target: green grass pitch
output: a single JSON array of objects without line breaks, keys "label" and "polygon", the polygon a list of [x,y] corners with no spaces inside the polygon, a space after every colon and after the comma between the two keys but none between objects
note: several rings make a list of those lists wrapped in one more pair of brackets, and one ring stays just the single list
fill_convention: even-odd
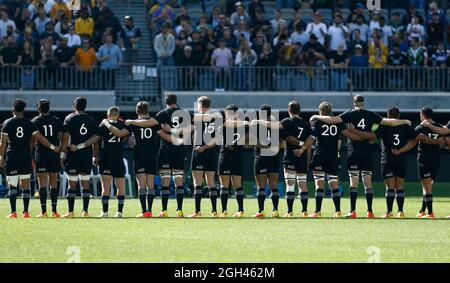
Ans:
[{"label": "green grass pitch", "polygon": [[[354,220],[336,219],[253,219],[249,218],[257,209],[257,200],[249,197],[245,201],[247,219],[208,219],[210,207],[209,198],[202,201],[204,219],[134,219],[140,208],[138,200],[132,199],[126,200],[124,212],[126,219],[95,219],[101,208],[101,199],[92,199],[90,209],[91,219],[6,219],[2,217],[9,212],[9,204],[7,199],[0,199],[0,262],[68,262],[72,261],[91,262],[243,262],[253,263],[282,262],[450,262],[450,220],[427,220],[413,219],[421,203],[421,199],[415,196],[406,198],[405,209],[406,215],[410,219],[358,219]],[[442,217],[450,214],[450,198],[445,196],[435,198],[434,205],[436,216]],[[384,212],[385,202],[383,198],[375,198],[374,209],[378,217]],[[325,199],[323,205],[323,216],[331,216],[333,212],[333,204],[331,199]],[[365,199],[361,195],[358,201],[358,212],[360,217],[365,215]],[[30,211],[33,217],[39,212],[39,201],[33,198]],[[193,211],[193,199],[185,199],[185,215]],[[64,212],[67,208],[65,199],[59,199],[59,212]],[[118,201],[110,200],[110,215],[114,215]],[[175,215],[175,200],[171,200],[169,204],[170,217]],[[342,201],[342,211],[347,213],[349,204],[347,196]],[[235,198],[229,200],[229,211],[233,213],[236,209]],[[286,209],[285,199],[280,199],[280,213],[284,213]],[[76,212],[79,217],[82,200],[76,199]],[[155,200],[154,214],[160,210],[160,198]],[[271,210],[271,202],[268,198],[266,204],[267,215]],[[300,203],[297,198],[294,208],[299,215]],[[309,207],[311,212],[314,208],[314,199],[310,198]],[[22,208],[21,198],[18,202],[18,211]]]}]

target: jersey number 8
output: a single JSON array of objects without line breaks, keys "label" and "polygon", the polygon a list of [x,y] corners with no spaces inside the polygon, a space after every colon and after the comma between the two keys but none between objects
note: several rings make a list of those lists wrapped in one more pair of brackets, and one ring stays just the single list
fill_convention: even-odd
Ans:
[{"label": "jersey number 8", "polygon": [[23,129],[23,127],[17,127],[16,133],[16,137],[19,138],[23,138],[24,134]]}]

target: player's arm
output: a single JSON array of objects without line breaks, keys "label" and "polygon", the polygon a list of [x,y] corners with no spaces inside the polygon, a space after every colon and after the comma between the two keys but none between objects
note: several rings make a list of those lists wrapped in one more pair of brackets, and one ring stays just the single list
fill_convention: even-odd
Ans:
[{"label": "player's arm", "polygon": [[316,139],[312,136],[309,136],[305,142],[304,143],[300,141],[299,142],[297,145],[301,146],[300,149],[295,150],[294,152],[297,156],[301,156],[304,153],[310,150],[312,145],[314,144],[315,140]]},{"label": "player's arm", "polygon": [[406,125],[411,126],[411,121],[403,119],[397,119],[383,118],[380,124],[386,126],[393,127],[402,125]]},{"label": "player's arm", "polygon": [[273,129],[274,130],[283,129],[283,126],[281,122],[274,122],[262,120],[253,120],[251,123],[252,126],[261,125],[267,128]]},{"label": "player's arm", "polygon": [[50,143],[47,138],[44,137],[40,132],[36,130],[33,134],[32,134],[35,139],[41,144],[45,147],[49,148],[55,152],[58,153],[60,150],[60,146],[56,146]]},{"label": "player's arm", "polygon": [[183,143],[183,139],[181,138],[176,138],[176,137],[171,135],[170,133],[166,133],[165,131],[161,130],[160,130],[157,132],[161,139],[165,141],[165,142],[172,143],[176,145],[181,145]]},{"label": "player's arm", "polygon": [[431,145],[441,145],[444,143],[444,139],[442,138],[434,139],[427,136],[423,134],[419,134],[415,139],[416,142],[420,142]]},{"label": "player's arm", "polygon": [[437,134],[442,135],[440,136],[445,136],[450,135],[450,129],[446,127],[437,127],[427,122],[422,122],[422,126],[423,126],[429,129]]},{"label": "player's arm", "polygon": [[348,130],[350,129],[346,129],[342,131],[342,133],[343,135],[348,138],[355,141],[374,140],[376,139],[376,135],[372,133],[360,131],[355,129],[355,132]]},{"label": "player's arm", "polygon": [[99,163],[100,158],[99,160],[100,145],[99,142],[97,142],[92,145],[93,151],[93,163],[96,165],[100,164]]},{"label": "player's arm", "polygon": [[237,128],[248,126],[250,124],[246,121],[240,120],[226,120],[224,121],[224,125],[225,127],[234,128],[232,127]]},{"label": "player's arm", "polygon": [[193,121],[196,122],[210,121],[214,119],[223,119],[223,117],[221,113],[220,112],[216,112],[214,113],[195,113],[193,117]]},{"label": "player's arm", "polygon": [[391,150],[394,155],[399,155],[407,152],[415,148],[418,143],[418,141],[414,140],[409,140],[406,145],[399,149],[393,149]]},{"label": "player's arm", "polygon": [[0,144],[0,167],[3,167],[5,162],[4,157],[5,152],[8,142],[8,135],[4,133],[1,133]]},{"label": "player's arm", "polygon": [[64,166],[64,163],[66,158],[66,154],[69,138],[69,133],[67,132],[63,132],[61,138],[61,145],[60,154],[61,162],[61,166]]},{"label": "player's arm", "polygon": [[148,119],[144,119],[126,120],[125,122],[126,126],[131,125],[139,127],[145,127],[143,128],[153,127],[159,125],[159,122],[154,118],[150,118]]},{"label": "player's arm", "polygon": [[110,124],[108,120],[106,119],[105,118],[102,122],[102,124],[106,126],[110,132],[114,134],[117,137],[122,138],[127,136],[130,135],[129,131],[125,128],[124,128],[120,130],[116,127]]},{"label": "player's arm", "polygon": [[343,122],[342,118],[339,116],[328,116],[314,115],[310,118],[310,122],[317,121],[321,121],[327,124],[339,124]]}]

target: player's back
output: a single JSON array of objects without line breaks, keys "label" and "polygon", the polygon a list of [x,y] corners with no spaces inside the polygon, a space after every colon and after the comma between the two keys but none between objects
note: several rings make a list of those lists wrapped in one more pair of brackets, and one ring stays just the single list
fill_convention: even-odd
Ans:
[{"label": "player's back", "polygon": [[[367,132],[371,132],[374,125],[376,124],[380,124],[383,118],[374,112],[364,109],[360,109],[358,108],[347,111],[340,115],[344,123],[352,123],[355,128],[361,131]],[[368,151],[370,153],[372,148],[371,144],[367,141],[358,141],[350,140],[349,145],[349,152],[357,151],[364,152]]]},{"label": "player's back", "polygon": [[6,120],[3,125],[2,132],[8,135],[8,140],[7,155],[12,154],[22,156],[27,155],[31,155],[31,151],[30,144],[33,133],[36,131],[36,127],[31,123],[31,121],[24,117],[13,117]]},{"label": "player's back", "polygon": [[[188,121],[193,116],[186,110],[177,107],[175,108],[167,108],[162,110],[156,114],[155,118],[159,123],[161,125],[166,124],[175,129],[183,128],[190,124],[192,120]],[[164,141],[166,140],[161,139],[161,146],[166,147],[176,147],[172,142]]]},{"label": "player's back", "polygon": [[321,121],[314,121],[311,126],[313,134],[316,138],[314,146],[314,154],[318,154],[330,156],[337,156],[338,152],[338,143],[340,136],[340,134],[345,128],[344,124],[342,123],[334,125],[328,124]]},{"label": "player's back", "polygon": [[[102,145],[101,150],[102,156],[108,155],[111,159],[113,157],[122,158],[123,156],[123,151],[122,138],[118,137],[111,132],[105,125],[101,125],[99,129],[100,129],[100,133],[102,140]],[[127,127],[123,121],[118,120],[116,121],[110,121],[110,124],[120,130],[121,130]]]},{"label": "player's back", "polygon": [[[440,156],[440,147],[441,146],[437,145],[426,144],[422,142],[419,142],[418,151],[418,157],[420,158],[427,157],[425,158],[436,159],[437,162],[438,161]],[[440,136],[428,128],[421,125],[419,125],[414,129],[418,133],[423,134],[435,140],[437,140]],[[444,127],[441,124],[434,122],[433,121],[432,125],[440,128]]]},{"label": "player's back", "polygon": [[251,132],[256,135],[257,145],[254,146],[255,157],[261,157],[262,148],[263,148],[272,154],[267,155],[267,157],[276,157],[279,151],[279,147],[271,142],[278,138],[278,145],[279,145],[279,141],[280,135],[278,130],[274,130],[270,128],[265,127],[265,126],[260,124],[256,126]]},{"label": "player's back", "polygon": [[393,155],[391,151],[393,149],[399,149],[406,145],[409,140],[415,139],[418,134],[414,132],[410,125],[402,125],[391,127],[381,125],[375,132],[376,136],[382,139],[382,157],[386,158],[387,157],[392,157]]},{"label": "player's back", "polygon": [[[215,139],[218,125],[217,124],[215,119],[211,119],[210,121],[202,121],[194,122],[194,127],[193,142],[194,146],[203,146],[207,144],[210,144],[212,139]],[[216,147],[212,148],[216,150]]]},{"label": "player's back", "polygon": [[219,130],[222,137],[222,143],[220,151],[222,153],[229,152],[233,152],[235,153],[243,151],[245,143],[245,134],[248,133],[249,128],[247,126],[237,127],[228,127],[224,126],[220,127]]},{"label": "player's back", "polygon": [[69,133],[70,135],[71,144],[78,144],[82,143],[86,141],[94,135],[98,133],[98,126],[94,119],[89,115],[85,113],[70,113],[66,118],[64,122],[64,131]]},{"label": "player's back", "polygon": [[[37,128],[42,135],[48,139],[51,144],[56,145],[60,144],[59,134],[62,129],[62,123],[60,119],[53,115],[49,114],[47,115],[40,115],[33,118],[32,122]],[[38,143],[36,147],[36,152],[45,151],[50,151],[52,150],[45,147]]]},{"label": "player's back", "polygon": [[[293,136],[304,143],[311,134],[311,127],[304,119],[296,117],[289,117],[282,120],[283,129],[280,133],[282,137]],[[287,144],[286,149],[288,151],[296,150],[300,148],[300,146],[296,145]]]},{"label": "player's back", "polygon": [[134,151],[139,154],[144,154],[147,152],[151,152],[156,155],[157,148],[159,145],[159,136],[157,132],[160,128],[159,126],[149,127],[146,128],[134,126],[129,126],[128,128],[130,132],[134,137],[135,141],[135,146]]}]

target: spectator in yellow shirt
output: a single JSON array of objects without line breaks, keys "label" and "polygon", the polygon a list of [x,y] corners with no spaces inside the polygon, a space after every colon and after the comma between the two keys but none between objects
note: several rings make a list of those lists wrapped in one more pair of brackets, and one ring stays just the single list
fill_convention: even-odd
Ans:
[{"label": "spectator in yellow shirt", "polygon": [[387,57],[384,55],[379,47],[375,47],[374,50],[374,54],[369,57],[369,65],[372,69],[369,74],[370,74],[369,81],[373,81],[373,87],[375,90],[379,90],[383,88],[384,78],[384,72],[383,68],[386,66],[387,62]]},{"label": "spectator in yellow shirt", "polygon": [[55,20],[60,18],[61,14],[65,13],[68,16],[69,20],[70,21],[72,17],[72,13],[71,12],[68,8],[66,3],[62,0],[57,0],[55,4],[52,7],[50,11],[50,14],[52,21],[56,21]]},{"label": "spectator in yellow shirt", "polygon": [[83,35],[87,35],[91,38],[92,38],[94,31],[94,22],[93,18],[89,16],[89,12],[86,10],[82,10],[81,13],[81,17],[76,20],[75,23],[75,31],[78,35],[82,36]]},{"label": "spectator in yellow shirt", "polygon": [[380,48],[381,51],[384,56],[388,57],[389,53],[389,49],[388,48],[381,40],[379,36],[374,35],[372,38],[371,42],[370,40],[368,51],[369,55],[370,56],[374,54],[374,50],[376,47]]}]

